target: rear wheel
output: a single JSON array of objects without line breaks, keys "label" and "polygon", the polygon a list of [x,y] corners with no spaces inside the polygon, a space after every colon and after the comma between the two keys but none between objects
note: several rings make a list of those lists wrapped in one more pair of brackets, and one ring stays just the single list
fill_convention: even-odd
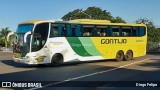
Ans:
[{"label": "rear wheel", "polygon": [[63,56],[60,54],[55,54],[52,58],[51,65],[54,66],[59,65],[63,63]]},{"label": "rear wheel", "polygon": [[131,50],[129,50],[126,52],[125,59],[126,61],[131,60],[133,58],[133,54]]},{"label": "rear wheel", "polygon": [[121,50],[117,52],[116,57],[116,61],[122,61],[124,59],[124,55],[123,50],[122,52]]}]

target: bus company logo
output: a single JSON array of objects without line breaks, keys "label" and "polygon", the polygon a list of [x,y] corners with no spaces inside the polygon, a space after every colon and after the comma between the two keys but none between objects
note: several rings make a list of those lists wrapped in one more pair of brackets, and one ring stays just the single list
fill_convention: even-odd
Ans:
[{"label": "bus company logo", "polygon": [[52,45],[59,45],[64,43],[62,42],[49,42],[54,44]]},{"label": "bus company logo", "polygon": [[101,39],[101,44],[126,44],[127,43],[127,39]]},{"label": "bus company logo", "polygon": [[11,87],[11,82],[2,82],[2,87]]},{"label": "bus company logo", "polygon": [[136,42],[144,42],[144,40],[136,40]]}]

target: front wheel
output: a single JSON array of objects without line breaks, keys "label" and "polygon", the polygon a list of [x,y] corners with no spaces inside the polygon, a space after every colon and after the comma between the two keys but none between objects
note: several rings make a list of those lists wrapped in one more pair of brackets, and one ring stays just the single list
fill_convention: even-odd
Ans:
[{"label": "front wheel", "polygon": [[54,66],[59,65],[63,63],[63,56],[60,54],[55,54],[52,58],[51,65]]},{"label": "front wheel", "polygon": [[121,50],[117,52],[116,57],[116,61],[122,61],[124,59],[124,55],[123,50],[122,52]]}]

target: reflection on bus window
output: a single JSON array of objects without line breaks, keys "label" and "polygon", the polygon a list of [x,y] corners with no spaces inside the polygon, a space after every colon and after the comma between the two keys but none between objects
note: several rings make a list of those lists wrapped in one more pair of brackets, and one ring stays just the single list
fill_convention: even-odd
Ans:
[{"label": "reflection on bus window", "polygon": [[52,23],[50,33],[50,37],[53,37],[56,36],[54,37],[58,36],[58,26],[53,24]]},{"label": "reflection on bus window", "polygon": [[130,27],[122,27],[122,36],[131,36],[131,32],[132,28]]},{"label": "reflection on bus window", "polygon": [[41,49],[42,49],[45,44],[47,40],[49,27],[49,23],[41,23],[43,24],[38,24],[35,29],[34,31],[34,35],[32,39],[32,51],[37,51]]},{"label": "reflection on bus window", "polygon": [[82,26],[84,27],[83,30],[83,36],[93,36],[93,32],[94,28],[93,26]]},{"label": "reflection on bus window", "polygon": [[119,31],[119,27],[117,26],[118,27],[114,27],[116,26],[112,27],[112,36],[119,36],[120,35]]},{"label": "reflection on bus window", "polygon": [[62,26],[62,31],[61,36],[66,36],[66,30],[65,26]]},{"label": "reflection on bus window", "polygon": [[133,27],[132,32],[132,36],[138,36],[138,27]]}]

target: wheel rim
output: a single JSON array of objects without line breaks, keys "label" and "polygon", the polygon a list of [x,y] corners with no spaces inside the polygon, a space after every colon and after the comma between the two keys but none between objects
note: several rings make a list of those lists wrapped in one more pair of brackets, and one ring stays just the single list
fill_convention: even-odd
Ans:
[{"label": "wheel rim", "polygon": [[119,52],[117,56],[120,60],[121,57],[121,54]]},{"label": "wheel rim", "polygon": [[122,59],[122,53],[120,52],[118,53],[117,54],[117,59]]},{"label": "wheel rim", "polygon": [[56,65],[57,64],[58,64],[60,59],[57,57],[54,59]]},{"label": "wheel rim", "polygon": [[132,57],[132,52],[130,51],[128,51],[126,55],[127,60],[128,59],[131,59]]}]

